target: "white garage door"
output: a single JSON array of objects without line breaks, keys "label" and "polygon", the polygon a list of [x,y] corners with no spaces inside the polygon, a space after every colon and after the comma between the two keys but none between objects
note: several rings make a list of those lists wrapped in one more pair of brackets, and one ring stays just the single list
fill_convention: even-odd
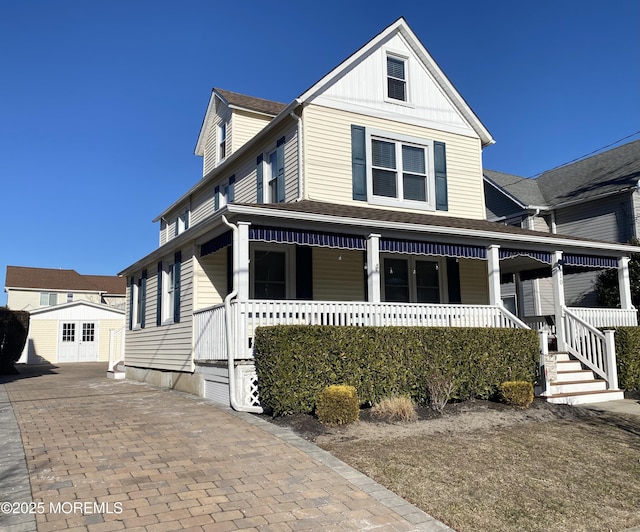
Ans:
[{"label": "white garage door", "polygon": [[98,323],[94,322],[60,322],[58,349],[58,362],[85,362],[98,360]]}]

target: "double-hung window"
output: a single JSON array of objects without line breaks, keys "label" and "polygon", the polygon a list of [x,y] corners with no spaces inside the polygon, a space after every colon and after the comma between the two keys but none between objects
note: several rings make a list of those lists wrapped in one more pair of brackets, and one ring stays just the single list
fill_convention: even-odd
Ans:
[{"label": "double-hung window", "polygon": [[188,210],[187,210],[178,215],[176,220],[175,229],[175,236],[177,236],[188,229],[189,225],[189,214]]},{"label": "double-hung window", "polygon": [[161,310],[157,319],[157,324],[161,325],[180,322],[180,293],[181,259],[181,252],[175,252],[173,263],[160,263],[158,267],[158,275],[160,276],[158,288],[158,300],[157,304]]},{"label": "double-hung window", "polygon": [[368,144],[370,148],[367,154],[368,163],[367,165],[369,186],[366,188],[370,191],[368,201],[372,203],[397,206],[401,203],[408,206],[420,208],[433,208],[434,190],[432,154],[433,145],[431,141],[384,133],[380,132],[370,131],[368,135]]},{"label": "double-hung window", "polygon": [[214,210],[216,211],[230,203],[234,202],[235,191],[234,193],[235,185],[235,174],[227,180],[216,186],[214,190]]},{"label": "double-hung window", "polygon": [[277,202],[277,182],[278,172],[277,149],[268,154],[267,163],[267,196],[266,203],[273,203]]},{"label": "double-hung window", "polygon": [[57,293],[48,293],[44,292],[40,294],[40,306],[50,306],[57,305]]},{"label": "double-hung window", "polygon": [[222,161],[226,158],[227,154],[227,123],[223,123],[219,126],[218,135],[218,145],[219,149],[218,158],[218,162]]},{"label": "double-hung window", "polygon": [[388,54],[386,58],[387,93],[387,98],[393,100],[405,102],[408,100],[407,95],[407,60],[400,56]]}]

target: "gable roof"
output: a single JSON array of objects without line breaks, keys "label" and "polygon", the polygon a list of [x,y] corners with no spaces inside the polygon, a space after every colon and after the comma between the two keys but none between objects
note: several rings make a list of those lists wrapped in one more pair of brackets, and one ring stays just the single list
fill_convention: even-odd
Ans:
[{"label": "gable roof", "polygon": [[286,104],[242,94],[218,88],[213,88],[208,105],[198,137],[194,153],[199,156],[204,156],[204,146],[208,132],[216,112],[215,100],[217,98],[223,102],[232,109],[237,109],[265,115],[272,118],[278,115],[286,106]]},{"label": "gable roof", "polygon": [[582,202],[613,194],[635,189],[640,181],[640,139],[564,166],[544,172],[536,178],[528,178],[487,170],[483,171],[486,180],[495,185],[506,195],[525,207],[533,208],[542,206],[555,207]]},{"label": "gable roof", "polygon": [[483,170],[483,174],[488,181],[496,186],[511,199],[517,202],[521,207],[546,205],[546,200],[540,190],[538,181],[534,179],[529,179],[515,175],[498,172],[491,170]]},{"label": "gable roof", "polygon": [[217,88],[213,88],[213,93],[219,95],[230,108],[234,108],[267,114],[273,116],[279,114],[286,106],[286,104],[260,98],[245,95]]},{"label": "gable roof", "polygon": [[598,197],[635,188],[640,180],[640,139],[607,151],[543,173],[537,179],[541,192],[546,199],[549,205],[555,206],[569,202],[584,201]]},{"label": "gable roof", "polygon": [[124,295],[126,291],[126,278],[116,276],[104,276],[82,275],[71,269],[53,269],[15,266],[6,266],[5,288],[11,288],[80,291],[105,293],[115,295]]},{"label": "gable roof", "polygon": [[323,91],[340,77],[356,63],[380,46],[392,36],[397,33],[401,35],[419,58],[436,82],[442,89],[451,102],[467,121],[479,137],[483,148],[496,142],[487,129],[441,69],[429,52],[409,26],[404,18],[400,17],[327,74],[300,96],[298,100],[304,102],[309,100]]}]

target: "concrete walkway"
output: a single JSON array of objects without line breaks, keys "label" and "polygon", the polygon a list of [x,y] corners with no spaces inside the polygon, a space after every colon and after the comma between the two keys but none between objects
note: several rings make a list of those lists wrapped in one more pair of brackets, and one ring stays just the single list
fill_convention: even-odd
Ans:
[{"label": "concrete walkway", "polygon": [[231,412],[200,398],[153,388],[147,385],[107,379],[105,363],[23,368],[21,377],[0,379],[0,500],[12,503],[0,506],[0,530],[47,532],[53,530],[101,532],[116,530],[155,532],[181,530],[225,531],[236,530],[290,531],[313,530],[444,531],[447,527],[347,465],[290,432],[251,415]]}]

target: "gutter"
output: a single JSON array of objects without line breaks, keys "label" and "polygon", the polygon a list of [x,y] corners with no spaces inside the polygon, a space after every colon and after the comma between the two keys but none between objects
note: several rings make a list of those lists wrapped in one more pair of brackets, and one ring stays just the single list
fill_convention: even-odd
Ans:
[{"label": "gutter", "polygon": [[[225,312],[225,318],[227,349],[228,367],[229,395],[230,404],[233,410],[252,413],[263,413],[262,407],[246,406],[238,404],[235,399],[236,390],[235,371],[235,364],[234,341],[235,335],[230,317],[231,309],[231,300],[237,296],[238,292],[238,287],[236,281],[237,277],[234,275],[233,290],[224,298]],[[237,226],[229,222],[223,214],[222,219],[223,223],[229,227],[233,233],[233,271],[237,272],[239,268],[238,231]]]}]

